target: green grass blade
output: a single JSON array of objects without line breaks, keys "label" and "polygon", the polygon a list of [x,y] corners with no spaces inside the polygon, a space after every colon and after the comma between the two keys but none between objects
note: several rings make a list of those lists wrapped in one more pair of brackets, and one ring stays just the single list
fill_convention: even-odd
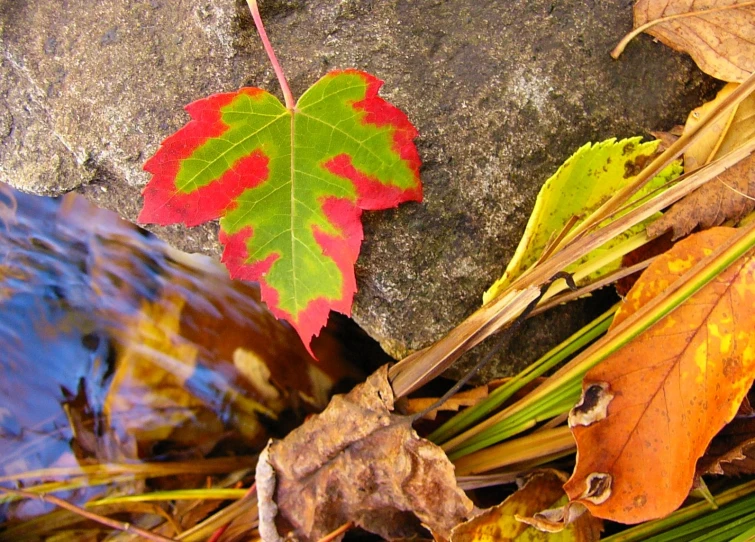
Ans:
[{"label": "green grass blade", "polygon": [[[648,540],[669,542],[675,540],[688,540],[691,533],[714,527],[724,521],[729,521],[732,515],[744,515],[751,511],[755,506],[755,481],[751,481],[716,495],[716,503],[720,506],[718,510],[714,509],[714,505],[707,501],[701,501],[680,509],[664,518],[644,523],[602,539],[602,542],[635,542]],[[656,536],[662,533],[664,537]]]},{"label": "green grass blade", "polygon": [[729,542],[733,539],[746,532],[755,524],[755,513],[751,513],[714,530],[705,533],[693,539],[689,542]]},{"label": "green grass blade", "polygon": [[752,542],[755,538],[755,525],[751,526],[745,531],[735,538],[732,539],[731,542]]},{"label": "green grass blade", "polygon": [[506,383],[492,392],[488,397],[476,405],[460,412],[442,425],[427,438],[436,444],[441,444],[498,408],[518,391],[568,357],[581,349],[601,335],[608,329],[618,305],[616,305],[551,350]]},{"label": "green grass blade", "polygon": [[571,386],[566,386],[557,392],[504,420],[500,423],[477,435],[467,441],[464,446],[448,453],[448,457],[453,461],[457,459],[501,442],[534,427],[536,424],[568,412],[578,400],[581,394],[581,381],[574,381]]},{"label": "green grass blade", "polygon": [[97,500],[88,502],[86,506],[98,506],[114,504],[141,502],[169,501],[186,500],[234,500],[241,499],[247,493],[248,489],[218,488],[204,488],[202,489],[186,489],[166,491],[160,491],[143,494],[102,498]]},{"label": "green grass blade", "polygon": [[445,443],[442,448],[447,452],[455,452],[462,447],[469,451],[470,443],[493,442],[494,435],[501,433],[502,424],[512,423],[509,418],[515,419],[521,424],[521,417],[532,419],[532,413],[544,403],[551,407],[554,394],[560,399],[571,392],[574,382],[580,382],[587,371],[627,344],[669,314],[717,276],[725,269],[755,246],[755,222],[742,228],[724,244],[671,285],[663,295],[652,300],[593,344],[523,399]]}]

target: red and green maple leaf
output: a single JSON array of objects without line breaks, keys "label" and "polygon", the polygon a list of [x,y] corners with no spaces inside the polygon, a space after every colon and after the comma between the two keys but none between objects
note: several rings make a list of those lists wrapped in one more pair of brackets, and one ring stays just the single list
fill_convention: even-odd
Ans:
[{"label": "red and green maple leaf", "polygon": [[421,201],[422,191],[419,176],[420,160],[413,140],[418,134],[403,112],[376,95],[383,82],[369,74],[355,70],[330,72],[318,81],[289,110],[272,94],[257,88],[243,88],[236,92],[213,95],[185,107],[192,120],[165,141],[143,168],[154,175],[143,191],[144,205],[138,221],[163,225],[181,223],[191,227],[220,217],[220,240],[224,247],[222,259],[233,278],[260,282],[263,299],[277,317],[291,322],[306,346],[325,324],[330,309],[349,315],[356,285],[353,267],[359,253],[363,233],[360,218],[362,210],[386,209],[410,200]]}]

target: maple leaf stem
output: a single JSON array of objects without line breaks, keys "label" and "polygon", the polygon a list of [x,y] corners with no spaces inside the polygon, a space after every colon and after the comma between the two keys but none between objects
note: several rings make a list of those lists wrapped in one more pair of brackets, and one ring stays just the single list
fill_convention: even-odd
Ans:
[{"label": "maple leaf stem", "polygon": [[293,111],[295,107],[295,101],[282,68],[276,56],[268,37],[261,18],[256,0],[246,0],[264,48],[272,65],[284,96],[286,108]]}]

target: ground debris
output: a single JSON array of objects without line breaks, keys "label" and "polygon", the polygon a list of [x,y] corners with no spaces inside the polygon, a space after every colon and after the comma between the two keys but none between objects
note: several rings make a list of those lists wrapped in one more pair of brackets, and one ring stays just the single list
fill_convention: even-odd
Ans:
[{"label": "ground debris", "polygon": [[456,483],[453,466],[440,448],[418,436],[407,419],[392,413],[394,396],[387,378],[387,366],[383,366],[349,394],[336,396],[324,412],[312,418],[282,441],[271,441],[261,456],[257,470],[257,484],[260,503],[260,532],[264,540],[317,540],[348,522],[387,539],[406,538],[420,534],[423,525],[446,540],[452,527],[470,517],[474,506]]}]

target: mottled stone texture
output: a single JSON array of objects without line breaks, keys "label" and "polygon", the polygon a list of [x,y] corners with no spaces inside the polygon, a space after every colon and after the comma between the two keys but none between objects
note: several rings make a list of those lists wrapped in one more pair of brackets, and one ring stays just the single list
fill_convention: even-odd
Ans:
[{"label": "mottled stone texture", "polygon": [[[421,133],[418,144],[424,163],[425,202],[365,216],[365,240],[356,271],[360,290],[354,306],[354,318],[395,357],[431,343],[474,310],[485,288],[500,275],[517,244],[540,185],[580,144],[613,136],[630,136],[676,124],[711,91],[714,84],[699,73],[690,60],[643,36],[630,45],[620,61],[611,60],[607,52],[631,25],[631,0],[432,1],[428,0],[259,0],[268,31],[297,96],[328,69],[353,67],[369,71],[386,81],[382,95],[406,111]],[[0,0],[1,71],[0,76],[0,179],[24,190],[54,195],[74,189],[133,220],[140,205],[139,189],[148,181],[140,166],[156,149],[160,141],[188,120],[180,107],[208,94],[250,85],[279,90],[242,0]],[[586,321],[588,311],[581,306],[559,311],[526,328],[526,335],[505,350],[497,373],[508,373]],[[178,227],[153,229],[181,249],[218,255],[215,224],[191,230]]]}]

